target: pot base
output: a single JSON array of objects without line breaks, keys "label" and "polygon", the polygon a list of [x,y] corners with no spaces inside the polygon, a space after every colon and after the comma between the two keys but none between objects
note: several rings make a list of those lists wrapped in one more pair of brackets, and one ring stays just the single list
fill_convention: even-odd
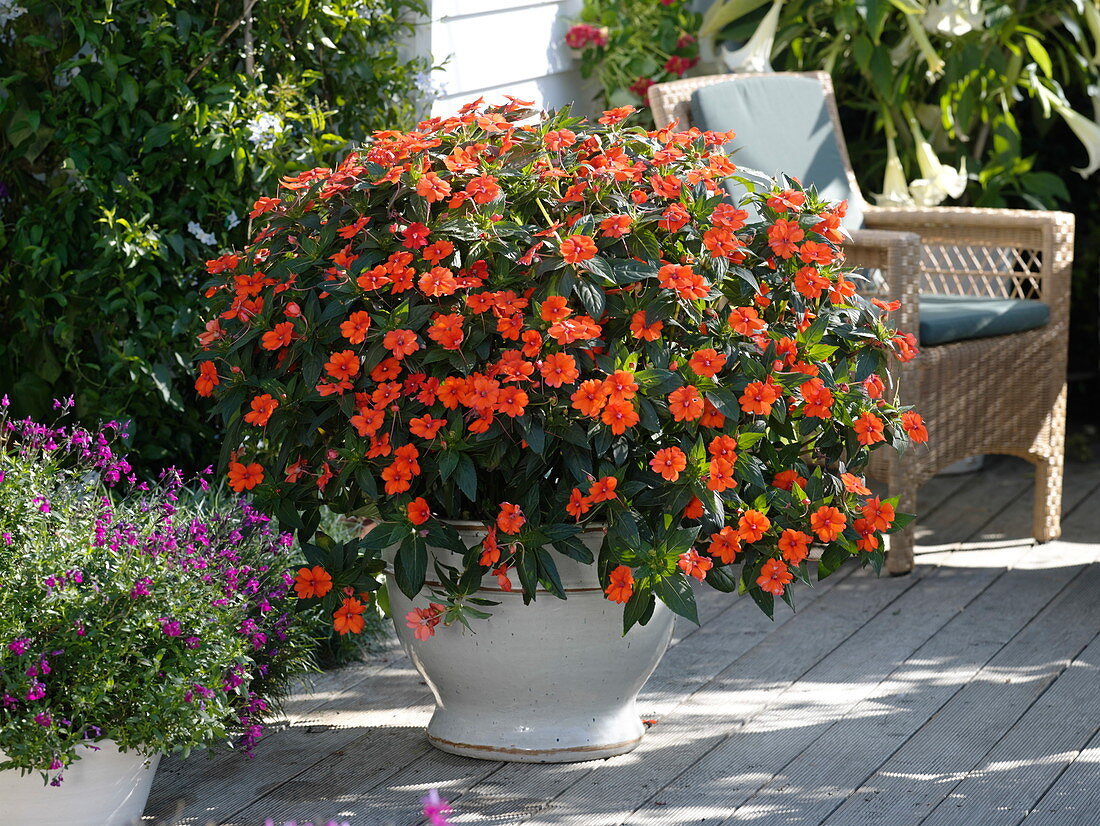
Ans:
[{"label": "pot base", "polygon": [[579,762],[603,759],[627,753],[636,748],[641,742],[642,736],[624,742],[604,745],[585,745],[581,746],[539,750],[459,743],[437,738],[428,733],[428,739],[432,746],[442,751],[466,757],[486,760],[537,763],[556,763]]}]

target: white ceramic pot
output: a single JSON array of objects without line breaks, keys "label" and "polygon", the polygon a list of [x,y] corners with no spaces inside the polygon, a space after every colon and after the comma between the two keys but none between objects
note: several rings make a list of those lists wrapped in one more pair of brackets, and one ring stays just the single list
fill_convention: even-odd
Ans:
[{"label": "white ceramic pot", "polygon": [[[565,762],[597,759],[625,753],[638,746],[645,730],[636,708],[636,696],[659,662],[670,642],[674,615],[659,600],[649,623],[622,635],[622,606],[604,598],[594,565],[583,565],[552,551],[568,598],[563,601],[540,589],[534,603],[524,606],[516,572],[512,571],[514,592],[499,591],[495,577],[487,576],[484,596],[498,601],[489,620],[471,620],[472,632],[457,623],[449,627],[437,626],[434,638],[418,641],[405,623],[405,615],[415,607],[426,608],[431,596],[424,591],[414,600],[407,599],[390,577],[388,591],[398,636],[409,656],[435,695],[436,708],[426,731],[431,744],[442,750],[476,758],[524,762]],[[456,525],[469,547],[484,539],[484,528]],[[588,530],[580,538],[597,555],[603,530]],[[459,561],[449,550],[431,549],[441,560]]]},{"label": "white ceramic pot", "polygon": [[74,761],[64,772],[61,784],[57,787],[46,784],[40,773],[22,774],[17,770],[0,770],[0,809],[4,822],[24,826],[128,826],[140,822],[160,756],[148,757],[133,751],[122,753],[110,739],[96,742],[98,751],[86,746],[78,750],[81,759]]}]

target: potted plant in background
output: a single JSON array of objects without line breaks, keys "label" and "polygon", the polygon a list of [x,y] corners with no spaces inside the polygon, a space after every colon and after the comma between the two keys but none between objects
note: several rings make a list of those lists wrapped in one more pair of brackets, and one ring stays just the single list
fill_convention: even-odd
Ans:
[{"label": "potted plant in background", "polygon": [[124,457],[114,450],[123,428],[111,422],[98,432],[0,419],[0,572],[5,586],[0,592],[0,794],[6,819],[18,824],[128,824],[141,815],[159,756],[233,738],[247,750],[259,738],[263,721],[274,713],[287,681],[306,665],[308,643],[293,620],[292,577],[285,571],[292,537],[275,532],[268,519],[243,502],[217,513],[169,470],[155,487],[137,481]]},{"label": "potted plant in background", "polygon": [[[624,124],[631,107],[608,111],[594,124],[560,113],[538,117],[515,101],[494,109],[471,103],[457,117],[427,121],[412,133],[384,132],[336,168],[305,171],[253,205],[254,245],[208,262],[213,315],[204,338],[197,390],[216,397],[228,431],[224,454],[230,482],[299,530],[312,565],[298,575],[299,596],[326,604],[340,633],[357,632],[364,612],[388,602],[403,642],[438,698],[428,734],[438,747],[474,756],[537,761],[584,759],[630,750],[642,735],[633,700],[669,641],[671,611],[696,620],[693,578],[723,591],[748,593],[768,613],[796,579],[808,581],[810,544],[821,545],[821,577],[852,555],[881,566],[881,534],[908,524],[889,502],[870,497],[861,474],[874,447],[927,438],[919,414],[897,407],[882,377],[891,350],[912,356],[911,340],[885,325],[890,303],[862,299],[841,263],[842,209],[788,183],[753,197],[764,218],[756,224],[722,197],[721,182],[736,170],[722,149],[729,134],[641,130]],[[378,523],[363,538],[339,543],[316,532],[321,506]]]}]

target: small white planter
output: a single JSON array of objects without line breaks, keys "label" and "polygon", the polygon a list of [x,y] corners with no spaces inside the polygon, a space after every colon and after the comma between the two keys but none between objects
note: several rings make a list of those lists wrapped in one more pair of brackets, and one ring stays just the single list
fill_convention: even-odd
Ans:
[{"label": "small white planter", "polygon": [[[622,635],[622,606],[604,598],[594,565],[584,565],[553,552],[568,599],[564,601],[540,590],[534,603],[525,606],[514,570],[512,593],[486,587],[484,596],[498,601],[488,621],[472,620],[473,634],[459,624],[437,627],[435,637],[419,642],[405,623],[405,615],[415,607],[426,607],[431,598],[426,592],[409,601],[390,576],[388,591],[398,637],[436,697],[436,708],[427,729],[429,741],[440,750],[477,758],[525,762],[565,762],[597,759],[628,752],[639,744],[645,730],[635,705],[637,695],[670,644],[674,615],[659,600],[649,623]],[[485,537],[484,529],[458,526],[465,542],[471,546]],[[603,530],[589,530],[581,538],[596,555],[602,540]],[[442,560],[455,556],[447,550],[429,549]]]},{"label": "small white planter", "polygon": [[22,774],[17,770],[0,770],[0,809],[4,822],[24,826],[128,826],[140,822],[160,756],[147,757],[134,751],[122,753],[110,739],[96,742],[98,751],[86,746],[79,749],[80,759],[74,762],[64,771],[62,783],[56,787],[45,784],[40,773]]}]

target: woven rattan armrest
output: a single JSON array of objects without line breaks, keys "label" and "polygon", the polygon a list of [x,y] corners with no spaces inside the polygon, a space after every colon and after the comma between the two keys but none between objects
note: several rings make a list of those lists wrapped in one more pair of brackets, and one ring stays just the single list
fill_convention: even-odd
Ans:
[{"label": "woven rattan armrest", "polygon": [[[952,207],[920,208],[896,207],[868,207],[864,215],[867,227],[884,230],[902,230],[917,233],[925,245],[952,245],[1028,251],[1036,256],[1026,269],[1028,278],[1036,288],[1035,297],[1049,305],[1056,320],[1061,321],[1068,317],[1070,274],[1073,251],[1074,215],[1065,212]],[[1021,270],[1013,268],[1013,258],[1005,257],[1006,268],[988,270],[991,277],[1017,274]],[[922,288],[928,291],[929,286],[925,283]],[[982,275],[971,270],[970,275]]]},{"label": "woven rattan armrest", "polygon": [[921,238],[912,232],[865,229],[851,230],[851,240],[843,245],[848,266],[879,270],[886,283],[886,297],[901,300],[902,307],[892,315],[892,321],[901,331],[916,334],[919,324],[919,305]]}]

